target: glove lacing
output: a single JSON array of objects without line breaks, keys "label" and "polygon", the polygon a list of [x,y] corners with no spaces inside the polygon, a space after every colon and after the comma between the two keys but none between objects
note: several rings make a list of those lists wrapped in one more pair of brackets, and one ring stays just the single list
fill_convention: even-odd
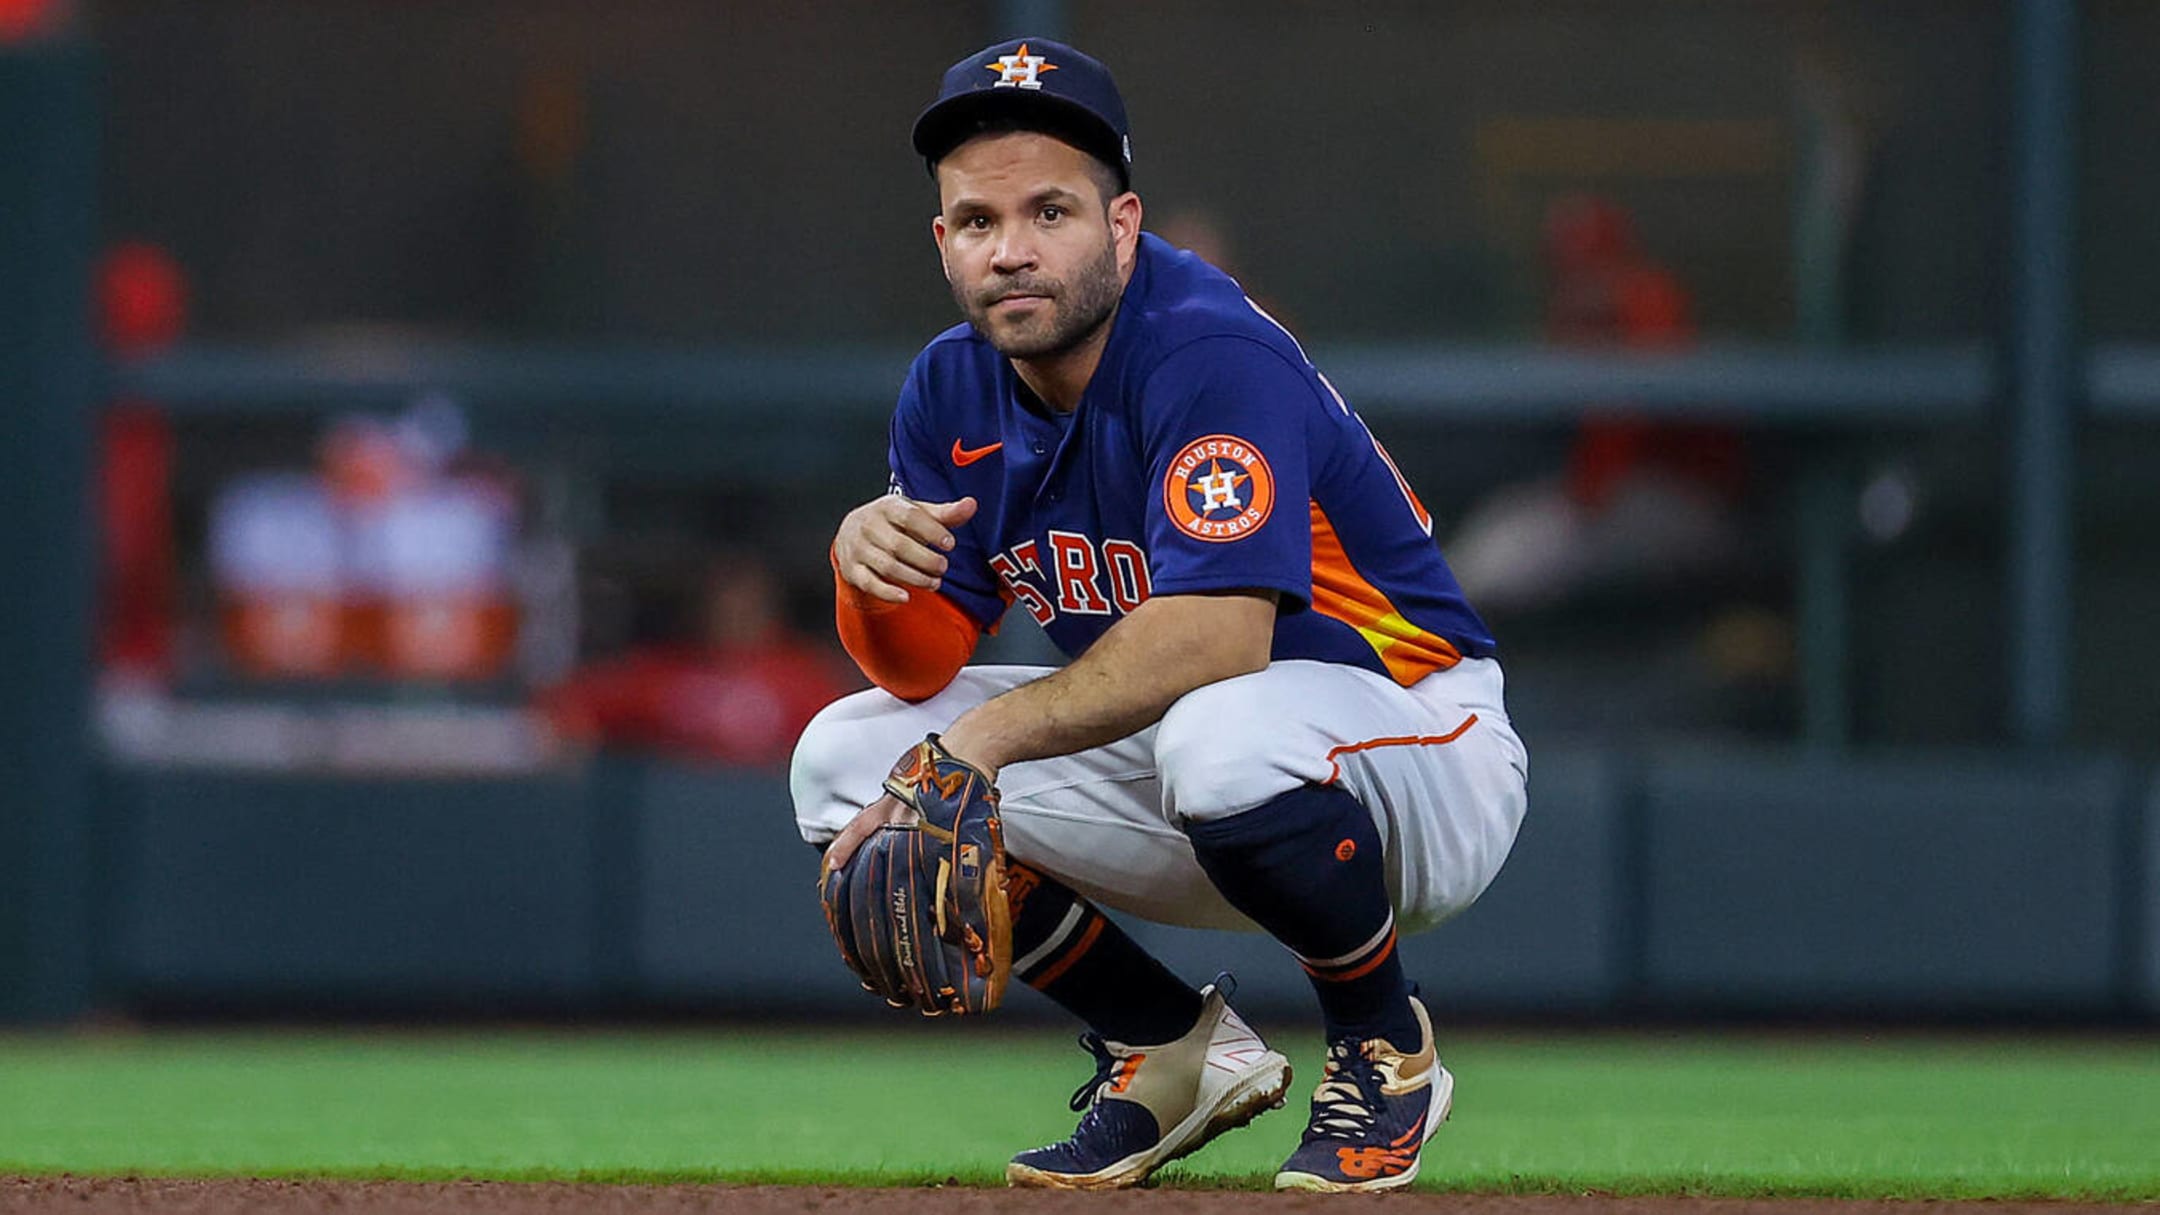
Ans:
[{"label": "glove lacing", "polygon": [[1363,1141],[1370,1138],[1383,1104],[1383,1080],[1375,1063],[1369,1058],[1361,1041],[1345,1038],[1329,1044],[1322,1083],[1315,1090],[1312,1115],[1302,1141],[1337,1140]]}]

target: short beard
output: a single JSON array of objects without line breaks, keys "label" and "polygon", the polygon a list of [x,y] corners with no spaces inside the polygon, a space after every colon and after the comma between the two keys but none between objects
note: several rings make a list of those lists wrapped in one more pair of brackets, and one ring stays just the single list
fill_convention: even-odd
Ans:
[{"label": "short beard", "polygon": [[[972,292],[954,282],[951,294],[975,330],[1001,354],[1011,359],[1032,360],[1064,354],[1088,340],[1114,313],[1122,293],[1114,242],[1106,242],[1101,256],[1068,282],[1025,275],[999,281]],[[989,323],[990,308],[1002,297],[1016,291],[1046,296],[1054,311],[1046,330],[1030,326],[1027,333],[998,336]]]}]

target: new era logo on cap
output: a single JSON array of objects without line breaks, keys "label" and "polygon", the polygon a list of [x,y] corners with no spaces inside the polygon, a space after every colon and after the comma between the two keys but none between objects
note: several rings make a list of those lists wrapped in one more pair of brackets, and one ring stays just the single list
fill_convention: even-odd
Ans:
[{"label": "new era logo on cap", "polygon": [[989,70],[1000,73],[1000,77],[993,87],[1015,87],[1033,89],[1041,89],[1040,73],[1055,70],[1057,65],[1048,61],[1047,56],[1031,54],[1028,44],[1024,42],[1013,53],[1000,56],[993,62],[984,66]]}]

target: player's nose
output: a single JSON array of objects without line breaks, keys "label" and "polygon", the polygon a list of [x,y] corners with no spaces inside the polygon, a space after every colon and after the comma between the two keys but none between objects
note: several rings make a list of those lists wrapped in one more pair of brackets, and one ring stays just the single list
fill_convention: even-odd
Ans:
[{"label": "player's nose", "polygon": [[1037,263],[1037,253],[1030,233],[1003,233],[992,251],[992,266],[1000,274],[1010,274],[1035,267]]}]

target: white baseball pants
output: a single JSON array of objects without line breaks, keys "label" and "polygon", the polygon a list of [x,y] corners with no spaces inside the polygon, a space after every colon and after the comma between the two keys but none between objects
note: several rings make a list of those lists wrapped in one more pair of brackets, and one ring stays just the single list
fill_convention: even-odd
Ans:
[{"label": "white baseball pants", "polygon": [[[1502,672],[1494,659],[1469,659],[1407,688],[1362,668],[1305,660],[1277,661],[1262,671],[1198,688],[1174,703],[1159,723],[1117,742],[1068,756],[1011,764],[998,775],[1005,839],[1012,856],[1051,875],[1102,906],[1168,925],[1260,931],[1221,897],[1199,867],[1180,824],[1231,817],[1306,783],[1339,784],[1370,810],[1386,851],[1388,882],[1401,932],[1431,927],[1470,906],[1496,875],[1511,847],[1526,808],[1527,755],[1504,710]],[[1051,673],[1051,667],[967,667],[937,697],[912,705],[876,688],[846,697],[823,710],[807,728],[795,751],[790,784],[801,835],[823,844],[879,794],[889,766],[906,748],[992,696]]]}]

